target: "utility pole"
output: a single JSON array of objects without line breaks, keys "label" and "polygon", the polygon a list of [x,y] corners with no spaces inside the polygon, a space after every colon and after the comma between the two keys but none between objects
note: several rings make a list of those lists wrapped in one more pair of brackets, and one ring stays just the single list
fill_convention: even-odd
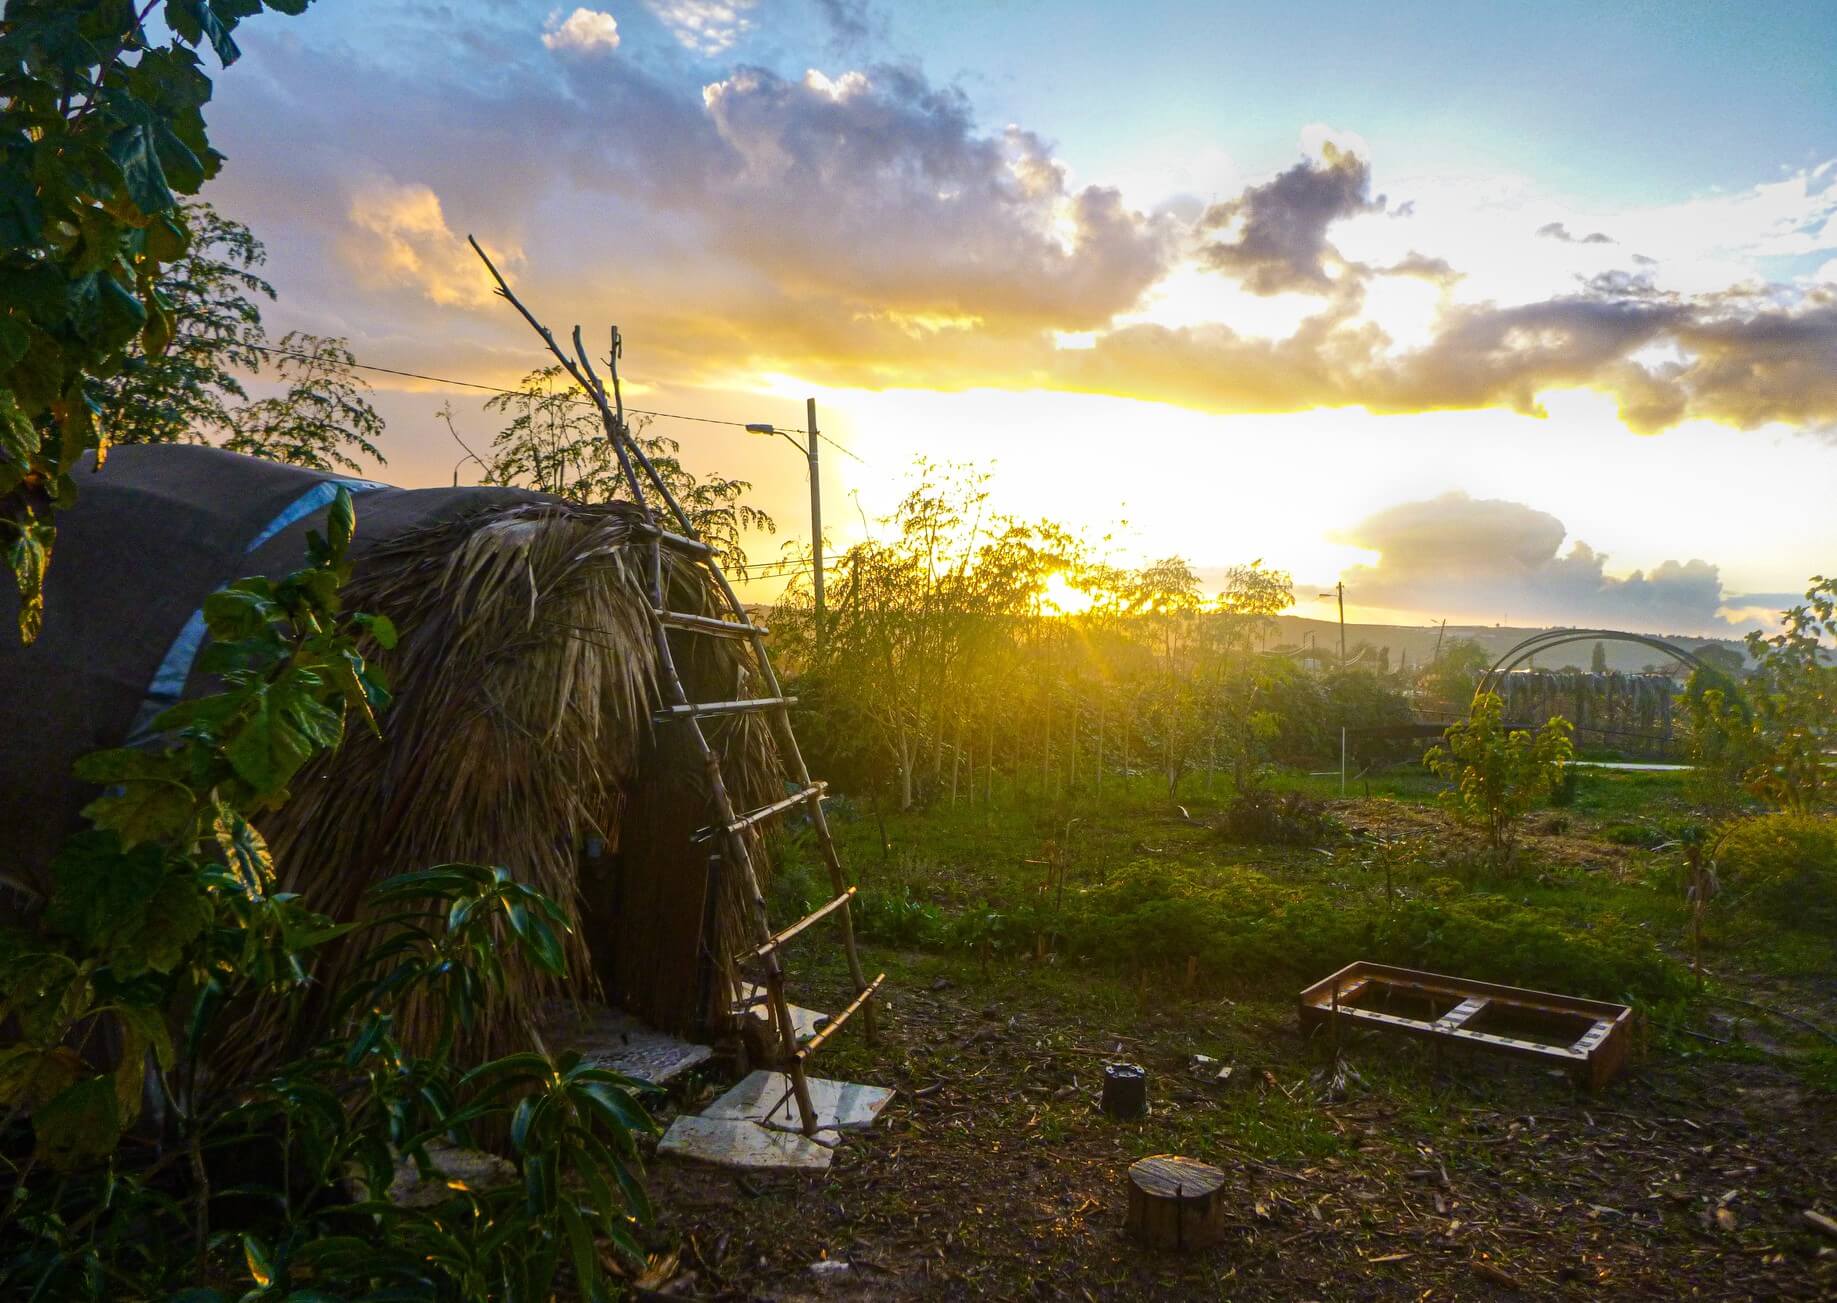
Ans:
[{"label": "utility pole", "polygon": [[810,489],[812,544],[814,647],[816,657],[820,660],[825,647],[826,629],[819,445],[820,437],[817,422],[815,399],[807,400],[805,438],[801,444],[788,432],[768,422],[746,423],[744,427],[749,433],[782,437],[806,458]]},{"label": "utility pole", "polygon": [[824,653],[826,632],[825,625],[824,572],[818,429],[815,398],[807,398],[806,444],[811,506],[814,617],[814,637],[816,657],[820,661]]},{"label": "utility pole", "polygon": [[1318,594],[1323,599],[1337,595],[1339,627],[1339,666],[1343,670],[1346,664],[1346,641],[1344,599],[1344,585],[1342,580],[1336,584],[1335,592]]}]

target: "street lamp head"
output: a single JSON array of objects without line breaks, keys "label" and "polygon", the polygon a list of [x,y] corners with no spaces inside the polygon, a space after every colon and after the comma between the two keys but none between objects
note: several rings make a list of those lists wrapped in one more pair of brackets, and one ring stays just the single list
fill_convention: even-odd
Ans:
[{"label": "street lamp head", "polygon": [[744,428],[749,433],[756,434],[771,435],[777,432],[775,427],[770,423],[747,423]]}]

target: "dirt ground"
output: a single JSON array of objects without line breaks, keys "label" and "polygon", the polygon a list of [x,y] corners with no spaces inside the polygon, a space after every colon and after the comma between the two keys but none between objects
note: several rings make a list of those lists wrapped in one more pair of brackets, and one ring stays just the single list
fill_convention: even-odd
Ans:
[{"label": "dirt ground", "polygon": [[[726,1300],[1031,1298],[1138,1299],[1837,1298],[1837,1134],[1837,1094],[1805,1066],[1837,1025],[1837,972],[1791,978],[1719,971],[1720,999],[1665,1012],[1663,1035],[1641,1021],[1629,1069],[1599,1092],[1580,1091],[1566,1076],[1515,1060],[1372,1032],[1304,1038],[1288,981],[1246,973],[1231,997],[1178,987],[1179,955],[1145,955],[1138,976],[1021,958],[869,950],[869,967],[890,973],[880,1043],[870,1048],[852,1026],[818,1056],[817,1075],[895,1087],[899,1093],[871,1131],[851,1136],[821,1176],[747,1176],[664,1161],[651,1164],[659,1269],[644,1283],[659,1296]],[[1229,1230],[1219,1246],[1186,1256],[1148,1251],[1123,1236],[1127,1165],[1151,1153],[1181,1153],[1224,1170]],[[1630,852],[1591,835],[1594,820],[1565,817],[1527,829],[1545,858],[1617,879]],[[1391,841],[1451,834],[1438,810],[1404,802],[1340,802],[1343,822]],[[1148,1069],[1152,1114],[1139,1122],[1113,1122],[1095,1108],[1103,1066],[1124,1059]],[[799,958],[800,1001],[832,1010],[847,1000],[835,956]],[[672,1106],[693,1111],[725,1083],[711,1080]]]},{"label": "dirt ground", "polygon": [[[826,1175],[756,1178],[663,1163],[652,1168],[662,1236],[681,1245],[669,1296],[730,1299],[1032,1297],[1042,1298],[1461,1299],[1498,1297],[1837,1298],[1837,1238],[1804,1217],[1807,1209],[1837,1216],[1837,1100],[1766,1064],[1649,1058],[1597,1095],[1515,1062],[1453,1054],[1372,1033],[1344,1043],[1337,1075],[1329,1047],[1305,1044],[1287,1010],[1185,1007],[1139,1021],[1083,1019],[1057,1001],[1023,1004],[922,958],[909,968],[878,1048],[852,1043],[824,1072],[898,1087],[900,1094],[872,1131],[849,1140]],[[1147,1252],[1122,1236],[1125,1167],[1137,1157],[1160,1151],[1186,1152],[1226,1171],[1231,1227],[1223,1245],[1185,1258]],[[1092,1107],[1102,1064],[1122,1056],[1149,1067],[1155,1111],[1145,1122],[1115,1123]],[[1188,1064],[1202,1042],[1234,1069],[1224,1084],[1199,1080]],[[1253,1156],[1273,1145],[1334,1152],[1276,1163]]]}]

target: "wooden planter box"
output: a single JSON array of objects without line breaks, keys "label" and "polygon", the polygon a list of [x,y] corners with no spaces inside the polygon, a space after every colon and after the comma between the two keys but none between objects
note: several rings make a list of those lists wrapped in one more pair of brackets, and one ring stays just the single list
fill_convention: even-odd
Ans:
[{"label": "wooden planter box", "polygon": [[1305,989],[1299,997],[1299,1018],[1304,1030],[1335,1023],[1382,1028],[1506,1053],[1569,1071],[1579,1084],[1599,1089],[1625,1065],[1630,1043],[1631,1009],[1626,1006],[1360,961]]}]

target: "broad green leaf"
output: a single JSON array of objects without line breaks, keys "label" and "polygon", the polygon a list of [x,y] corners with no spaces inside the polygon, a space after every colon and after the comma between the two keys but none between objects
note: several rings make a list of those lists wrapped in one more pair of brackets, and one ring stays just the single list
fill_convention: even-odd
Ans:
[{"label": "broad green leaf", "polygon": [[240,57],[240,50],[229,33],[234,21],[225,23],[208,0],[167,0],[165,15],[168,23],[180,38],[195,46],[202,38],[209,41],[223,66],[228,67]]},{"label": "broad green leaf", "polygon": [[194,824],[196,800],[190,788],[185,785],[180,765],[174,757],[135,749],[121,748],[88,754],[74,766],[77,776],[89,782],[109,785],[111,789],[85,807],[83,814],[99,827],[116,831],[125,850],[145,842],[178,842],[187,838]]},{"label": "broad green leaf", "polygon": [[339,714],[312,698],[298,678],[271,683],[254,695],[252,708],[230,727],[224,741],[224,755],[238,775],[261,795],[281,790],[310,758],[339,739]]},{"label": "broad green leaf", "polygon": [[60,1045],[48,1047],[20,1044],[0,1052],[0,1106],[34,1108],[55,1097],[75,1081],[85,1068],[79,1056],[69,1047]]},{"label": "broad green leaf", "polygon": [[127,196],[141,213],[150,216],[164,212],[173,207],[175,198],[170,188],[156,148],[154,127],[149,123],[141,122],[122,127],[109,140],[108,154],[120,171]]},{"label": "broad green leaf", "polygon": [[203,609],[206,625],[213,639],[222,642],[236,642],[251,638],[264,631],[282,613],[273,599],[272,589],[266,580],[255,579],[240,581],[210,594],[205,599]]},{"label": "broad green leaf", "polygon": [[389,617],[380,614],[358,613],[351,617],[353,622],[366,630],[379,646],[385,650],[393,650],[398,644],[398,633],[396,627]]},{"label": "broad green leaf", "polygon": [[0,247],[15,249],[28,248],[38,243],[43,231],[43,215],[36,187],[30,174],[23,150],[11,150],[0,156]]},{"label": "broad green leaf", "polygon": [[108,1155],[119,1142],[120,1134],[114,1084],[108,1076],[91,1076],[68,1087],[32,1116],[38,1156],[54,1169],[66,1170]]}]

